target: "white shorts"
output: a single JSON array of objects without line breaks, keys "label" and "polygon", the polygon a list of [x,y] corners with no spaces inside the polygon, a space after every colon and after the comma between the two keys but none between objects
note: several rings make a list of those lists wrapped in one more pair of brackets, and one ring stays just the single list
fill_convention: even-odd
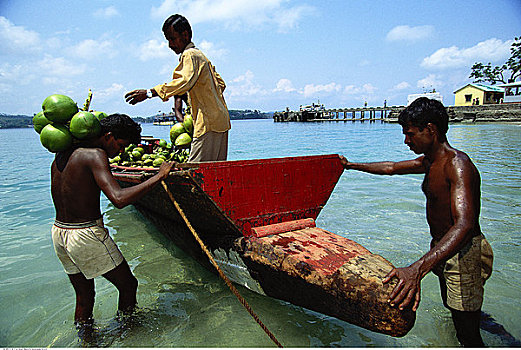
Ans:
[{"label": "white shorts", "polygon": [[98,220],[84,223],[63,223],[56,220],[51,230],[53,243],[56,254],[61,262],[67,274],[73,274],[82,273],[88,280],[102,275],[110,271],[119,265],[124,261],[124,257],[104,226],[102,217]]}]

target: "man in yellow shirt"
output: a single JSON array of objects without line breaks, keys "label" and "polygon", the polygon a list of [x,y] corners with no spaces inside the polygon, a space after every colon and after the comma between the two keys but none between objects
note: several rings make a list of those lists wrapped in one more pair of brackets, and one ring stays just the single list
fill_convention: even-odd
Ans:
[{"label": "man in yellow shirt", "polygon": [[173,97],[188,93],[188,102],[192,109],[192,115],[194,123],[194,131],[189,160],[191,162],[226,160],[228,144],[228,131],[231,127],[227,106],[223,96],[225,84],[220,75],[216,72],[214,67],[201,51],[192,43],[192,33],[190,25],[186,18],[181,15],[177,14],[171,16],[165,21],[162,29],[170,47],[176,54],[180,54],[180,62],[173,72],[173,78],[170,82],[158,85],[151,89],[140,89],[129,92],[125,96],[126,101],[132,105],[157,96],[166,101]]}]

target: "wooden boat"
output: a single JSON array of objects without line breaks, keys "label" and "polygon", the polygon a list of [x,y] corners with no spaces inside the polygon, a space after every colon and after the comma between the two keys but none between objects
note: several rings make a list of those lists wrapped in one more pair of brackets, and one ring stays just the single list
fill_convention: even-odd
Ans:
[{"label": "wooden boat", "polygon": [[[257,292],[343,320],[370,330],[398,337],[406,334],[414,326],[415,314],[410,308],[403,311],[390,307],[386,299],[396,284],[396,279],[384,285],[381,280],[394,267],[391,263],[349,239],[316,227],[315,220],[326,203],[343,171],[339,155],[328,155],[182,164],[165,179],[169,190],[226,275],[234,282]],[[177,245],[207,267],[211,265],[185,224],[164,188],[158,186],[135,204],[136,208]],[[113,174],[122,186],[129,186],[143,181],[158,170],[147,168],[128,168],[113,166]]]}]

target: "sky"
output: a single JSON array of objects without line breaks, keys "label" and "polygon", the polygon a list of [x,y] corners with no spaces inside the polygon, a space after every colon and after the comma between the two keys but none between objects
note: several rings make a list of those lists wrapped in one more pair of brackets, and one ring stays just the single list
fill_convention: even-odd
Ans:
[{"label": "sky", "polygon": [[81,108],[91,88],[93,94],[91,108],[109,113],[123,113],[133,116],[148,116],[172,110],[173,101],[162,102],[158,97],[132,106],[124,101],[125,92],[140,88],[150,88],[170,80],[179,58],[168,46],[161,29],[165,19],[175,13],[183,14],[192,25],[194,44],[203,51],[226,82],[225,98],[229,109],[247,109],[264,111],[298,110],[299,106],[320,103],[327,108],[374,106],[407,104],[407,95],[433,90],[441,93],[445,106],[454,105],[454,91],[470,82],[471,66],[476,62],[503,64],[510,56],[510,47],[515,37],[521,36],[521,0],[412,0],[376,1],[342,0],[302,1],[284,0],[153,0],[149,1],[67,0],[0,0],[0,113],[32,115],[40,111],[43,100],[52,93],[70,96]]}]

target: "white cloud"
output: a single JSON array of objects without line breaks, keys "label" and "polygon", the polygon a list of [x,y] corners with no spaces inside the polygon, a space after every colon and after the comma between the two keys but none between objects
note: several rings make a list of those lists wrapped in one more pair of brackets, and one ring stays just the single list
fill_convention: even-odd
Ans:
[{"label": "white cloud", "polygon": [[68,85],[65,83],[71,83],[78,76],[82,74],[86,71],[86,65],[83,64],[79,65],[71,62],[62,57],[56,58],[46,54],[43,58],[36,62],[30,61],[14,64],[4,63],[0,68],[0,83],[4,88],[9,86],[11,91],[14,86],[18,87],[36,83],[53,84],[59,84]]},{"label": "white cloud", "polygon": [[267,91],[254,81],[255,78],[253,73],[249,70],[244,73],[231,81],[225,91],[226,94],[231,97],[247,96],[266,95]]},{"label": "white cloud", "polygon": [[387,41],[406,41],[413,42],[417,41],[424,40],[433,36],[434,32],[434,26],[430,25],[411,27],[407,25],[401,25],[393,28],[389,31],[386,37]]},{"label": "white cloud", "polygon": [[372,63],[369,60],[365,59],[363,60],[360,62],[359,62],[358,66],[362,67],[366,67],[370,65]]},{"label": "white cloud", "polygon": [[0,52],[15,54],[23,54],[32,52],[36,52],[40,50],[40,37],[38,33],[33,31],[27,30],[21,26],[17,26],[10,22],[7,18],[0,16]]},{"label": "white cloud", "polygon": [[116,53],[113,48],[113,43],[107,40],[101,40],[99,41],[91,39],[88,39],[81,42],[72,48],[71,51],[75,56],[85,59],[93,59],[95,58],[104,59],[108,57],[110,58],[115,57]]},{"label": "white cloud", "polygon": [[282,9],[278,11],[274,11],[273,16],[274,22],[279,25],[279,30],[284,31],[297,27],[299,21],[304,17],[311,14],[315,11],[312,7],[305,5],[301,5],[290,8]]},{"label": "white cloud", "polygon": [[196,46],[201,49],[202,52],[212,61],[215,59],[220,59],[224,57],[228,52],[228,50],[222,48],[218,48],[211,42],[205,41],[207,40],[203,40]]},{"label": "white cloud", "polygon": [[171,58],[174,53],[170,49],[167,42],[163,41],[159,42],[159,41],[155,39],[151,39],[143,44],[139,49],[139,56],[140,60],[145,61],[152,59],[158,59]]},{"label": "white cloud", "polygon": [[306,84],[303,90],[302,93],[305,97],[314,97],[318,94],[329,94],[333,92],[339,92],[342,88],[343,87],[339,84],[333,82],[328,84],[323,85],[319,84],[318,85],[312,84]]},{"label": "white cloud", "polygon": [[45,55],[43,59],[37,62],[38,70],[42,71],[42,79],[44,83],[51,84],[66,78],[66,79],[83,74],[86,70],[86,66],[83,64],[79,65],[71,63],[62,57],[55,58],[49,55]]},{"label": "white cloud", "polygon": [[112,97],[122,95],[122,93],[124,89],[123,85],[117,83],[113,83],[110,87],[104,89],[93,91],[93,100],[99,97],[102,101],[104,101]]},{"label": "white cloud", "polygon": [[276,88],[272,91],[277,92],[285,92],[287,93],[296,91],[296,90],[293,86],[292,82],[288,79],[282,78],[277,83]]},{"label": "white cloud", "polygon": [[354,85],[349,85],[344,87],[343,93],[347,95],[363,95],[372,94],[378,89],[368,82],[360,87],[358,87]]},{"label": "white cloud", "polygon": [[434,74],[429,74],[428,76],[424,78],[419,80],[417,83],[417,87],[427,89],[437,88],[438,89],[444,85],[444,83]]},{"label": "white cloud", "polygon": [[295,27],[300,20],[305,16],[314,12],[314,8],[307,5],[287,6],[285,0],[265,0],[261,1],[257,0],[164,0],[162,4],[158,7],[153,7],[151,12],[153,17],[164,20],[173,13],[183,13],[191,24],[213,21],[224,22],[226,25],[235,27],[240,26],[244,26],[249,28],[265,24],[274,24],[282,31]]},{"label": "white cloud", "polygon": [[98,18],[110,19],[111,18],[119,15],[119,11],[117,10],[115,6],[109,6],[109,7],[96,10],[94,13],[94,16]]},{"label": "white cloud", "polygon": [[393,90],[402,90],[406,89],[410,87],[410,84],[408,82],[402,81],[404,82],[401,82],[393,87]]},{"label": "white cloud", "polygon": [[447,48],[442,48],[438,50],[431,55],[423,59],[421,66],[425,68],[434,68],[441,69],[454,68],[468,66],[477,61],[496,62],[500,60],[507,59],[510,55],[510,47],[513,41],[511,40],[504,41],[494,38],[493,38],[480,42],[473,47],[460,49],[456,46],[452,46]]}]

